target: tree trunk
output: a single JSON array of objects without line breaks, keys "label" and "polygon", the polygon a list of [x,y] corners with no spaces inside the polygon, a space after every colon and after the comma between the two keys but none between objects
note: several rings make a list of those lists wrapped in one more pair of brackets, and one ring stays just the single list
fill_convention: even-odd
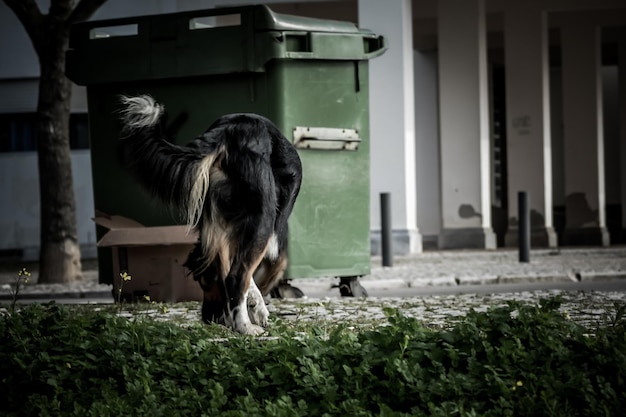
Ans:
[{"label": "tree trunk", "polygon": [[36,0],[1,0],[13,11],[24,27],[31,40],[39,59],[40,69],[39,97],[37,109],[38,163],[40,186],[41,221],[39,283],[66,283],[82,280],[81,256],[77,233],[76,209],[72,174],[69,131],[71,84],[65,75],[65,52],[68,46],[70,26],[74,23],[86,20],[107,0],[50,0],[48,14],[42,14]]},{"label": "tree trunk", "polygon": [[68,43],[68,31],[63,28],[64,24],[48,17],[47,21],[49,33],[54,35],[47,38],[45,47],[39,50],[41,77],[40,76],[37,126],[38,140],[38,162],[40,185],[41,215],[41,235],[40,274],[38,283],[66,283],[82,280],[81,257],[77,231],[76,209],[73,185],[69,136],[69,128],[71,85],[64,72],[65,62],[65,53]]}]

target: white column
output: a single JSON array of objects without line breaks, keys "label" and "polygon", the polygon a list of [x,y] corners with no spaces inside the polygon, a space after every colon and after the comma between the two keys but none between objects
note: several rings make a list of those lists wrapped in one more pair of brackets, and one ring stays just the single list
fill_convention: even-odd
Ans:
[{"label": "white column", "polygon": [[438,36],[441,176],[442,228],[438,244],[442,248],[495,248],[495,236],[491,228],[490,175],[490,151],[486,46],[485,0],[438,0],[439,31]]},{"label": "white column", "polygon": [[531,235],[532,246],[557,247],[557,238],[553,227],[552,178],[552,154],[550,116],[549,75],[547,22],[547,14],[534,4],[515,0],[510,0],[506,2],[505,17],[505,42],[507,139],[508,215],[509,221],[506,242],[507,246],[517,246],[518,234],[518,192],[523,191],[528,193],[530,205]]},{"label": "white column", "polygon": [[417,220],[421,234],[424,248],[436,248],[438,244],[438,238],[441,228],[440,179],[438,107],[437,62],[437,52],[425,52],[415,51],[414,67],[415,73],[415,117],[416,139],[416,168],[417,204]]},{"label": "white column", "polygon": [[621,186],[620,190],[621,200],[621,230],[620,243],[626,243],[626,28],[621,30],[619,40],[619,66],[618,70],[619,100],[620,139],[619,145],[620,147],[620,182]]},{"label": "white column", "polygon": [[389,1],[369,0],[359,0],[359,27],[367,28],[387,38],[389,47],[385,54],[369,62],[370,108],[371,195],[370,199],[372,239],[372,249],[375,254],[380,246],[380,193],[387,192],[391,193],[392,209],[392,219],[394,252],[398,254],[421,252],[422,244],[416,221],[415,140],[414,111],[413,62],[411,0],[393,0]]},{"label": "white column", "polygon": [[564,145],[566,226],[564,236],[564,245],[609,245],[609,236],[606,228],[604,166],[603,109],[601,80],[600,41],[600,28],[587,22],[583,16],[579,19],[572,19],[564,23],[561,29],[562,42]]}]

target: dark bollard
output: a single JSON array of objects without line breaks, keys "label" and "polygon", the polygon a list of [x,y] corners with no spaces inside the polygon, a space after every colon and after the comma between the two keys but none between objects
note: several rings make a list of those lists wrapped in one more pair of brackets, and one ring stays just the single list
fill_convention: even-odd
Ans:
[{"label": "dark bollard", "polygon": [[518,194],[518,220],[519,218],[518,230],[519,262],[529,262],[530,254],[530,228],[529,205],[529,200],[527,192],[521,190]]},{"label": "dark bollard", "polygon": [[392,249],[392,237],[391,214],[391,204],[390,193],[380,193],[381,217],[381,242],[382,262],[382,266],[393,266]]}]

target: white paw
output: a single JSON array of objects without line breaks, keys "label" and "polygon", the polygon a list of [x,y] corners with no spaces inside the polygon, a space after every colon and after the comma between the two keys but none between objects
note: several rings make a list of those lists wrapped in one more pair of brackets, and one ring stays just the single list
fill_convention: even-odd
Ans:
[{"label": "white paw", "polygon": [[245,299],[243,299],[240,305],[234,308],[230,314],[232,326],[231,328],[235,331],[242,334],[256,336],[262,334],[264,331],[264,329],[256,324],[253,324],[250,319],[247,303]]},{"label": "white paw", "polygon": [[267,327],[268,325],[269,312],[267,308],[264,303],[257,303],[252,306],[249,299],[248,306],[248,312],[250,320],[252,323],[263,327]]},{"label": "white paw", "polygon": [[269,312],[265,304],[265,301],[260,291],[253,280],[251,280],[250,287],[246,294],[246,302],[248,311],[248,315],[252,323],[266,328],[268,324]]}]

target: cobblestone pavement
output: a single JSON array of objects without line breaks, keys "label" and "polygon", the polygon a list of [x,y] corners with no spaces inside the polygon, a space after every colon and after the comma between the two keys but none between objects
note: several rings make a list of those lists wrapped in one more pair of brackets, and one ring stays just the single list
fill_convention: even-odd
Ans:
[{"label": "cobblestone pavement", "polygon": [[[558,297],[562,302],[560,310],[566,317],[589,328],[608,323],[614,318],[620,306],[626,306],[626,292],[568,292],[557,290],[550,291],[534,291],[488,295],[465,294],[457,295],[413,297],[403,298],[346,298],[271,300],[268,306],[271,316],[291,321],[314,321],[323,326],[341,323],[360,328],[380,325],[386,322],[385,312],[388,308],[400,310],[403,315],[416,318],[431,327],[447,327],[464,317],[470,310],[483,311],[493,307],[504,306],[510,301],[536,305],[543,299],[554,299]],[[120,314],[127,317],[149,316],[159,320],[173,321],[185,325],[197,323],[200,318],[199,303],[185,303],[171,306],[155,305],[151,307],[122,309]]]},{"label": "cobblestone pavement", "polygon": [[343,321],[362,322],[364,319],[369,322],[378,323],[385,320],[384,308],[392,308],[400,310],[404,315],[416,318],[431,326],[441,327],[447,325],[466,315],[470,310],[485,311],[492,307],[504,306],[510,301],[517,301],[527,304],[538,304],[541,299],[551,299],[555,297],[562,299],[561,312],[573,320],[585,325],[591,326],[609,321],[616,311],[616,305],[626,305],[626,294],[619,292],[600,293],[596,292],[568,292],[554,290],[552,291],[532,291],[517,293],[505,293],[490,295],[467,294],[402,298],[354,299],[347,300],[335,299],[304,301],[280,301],[273,303],[270,309],[272,313],[284,318],[294,320],[308,319],[313,320],[322,318],[327,321]]},{"label": "cobblestone pavement", "polygon": [[[380,267],[380,258],[372,258],[372,273],[360,280],[368,290],[375,288],[412,288],[430,286],[465,286],[467,293],[454,295],[414,295],[403,297],[385,297],[351,298],[329,297],[282,300],[272,299],[268,307],[271,315],[289,320],[318,320],[322,322],[345,322],[359,324],[377,324],[384,321],[386,307],[397,308],[406,315],[418,318],[428,325],[441,326],[465,315],[471,309],[480,311],[515,300],[526,303],[538,303],[540,299],[558,296],[563,300],[561,311],[574,320],[590,326],[611,320],[618,305],[626,305],[626,292],[618,291],[601,292],[589,291],[537,290],[491,294],[472,293],[471,289],[484,284],[559,282],[577,282],[626,279],[626,247],[601,249],[570,249],[558,251],[532,250],[530,263],[518,263],[516,251],[439,251],[395,258],[393,267]],[[87,271],[85,282],[71,285],[37,285],[35,273],[21,294],[40,294],[43,298],[71,292],[98,293],[110,297],[112,287],[97,283],[96,271]],[[185,324],[199,321],[199,303],[182,303],[145,309],[133,309],[123,310],[126,315],[148,314],[159,319],[175,320]],[[305,292],[314,290],[318,293],[328,291],[339,280],[331,278],[293,279],[292,284]],[[6,302],[17,273],[0,274],[0,294]]]}]

